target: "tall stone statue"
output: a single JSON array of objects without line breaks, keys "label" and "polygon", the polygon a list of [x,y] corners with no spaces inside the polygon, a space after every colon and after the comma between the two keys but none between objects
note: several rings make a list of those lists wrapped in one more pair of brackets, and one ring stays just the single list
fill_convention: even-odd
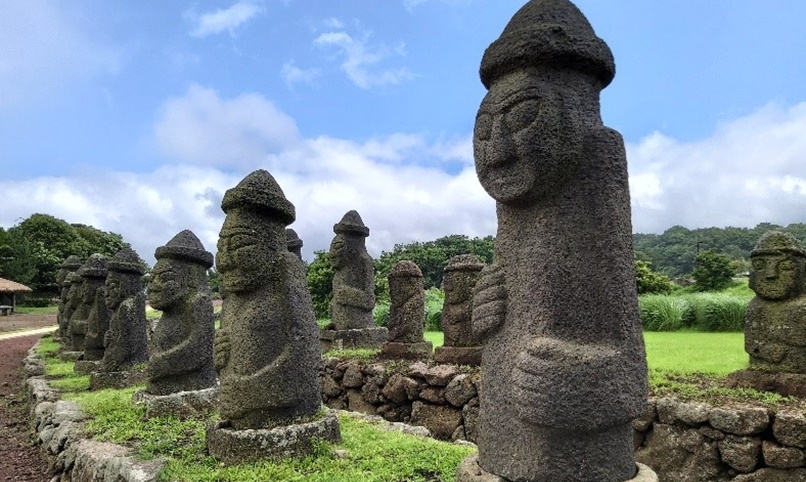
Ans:
[{"label": "tall stone statue", "polygon": [[63,314],[66,318],[65,341],[63,345],[65,350],[72,353],[64,353],[70,358],[74,359],[78,358],[83,350],[84,325],[89,308],[85,303],[82,295],[83,289],[83,279],[77,270],[66,275],[65,282],[68,286],[67,303]]},{"label": "tall stone statue", "polygon": [[[251,173],[236,186],[225,193],[222,204],[226,216],[220,234],[216,263],[225,293],[222,326],[216,336],[214,348],[215,365],[220,377],[219,409],[222,423],[208,429],[207,437],[208,449],[212,455],[229,462],[248,460],[282,453],[284,445],[278,443],[270,429],[292,426],[299,428],[301,439],[306,430],[294,424],[301,418],[314,416],[321,407],[319,372],[321,353],[317,338],[318,332],[302,261],[288,250],[285,228],[295,220],[295,210],[271,174],[263,169]],[[331,441],[334,416],[324,424],[329,428],[317,436]],[[335,429],[337,439],[338,425],[336,420]],[[307,447],[313,447],[309,437]]]},{"label": "tall stone statue", "polygon": [[145,315],[145,296],[142,280],[144,270],[141,258],[130,248],[124,248],[116,253],[107,263],[108,272],[105,284],[106,304],[112,314],[109,328],[105,336],[105,351],[101,367],[102,372],[121,372],[129,370],[138,364],[148,360],[147,333],[147,323]]},{"label": "tall stone statue", "polygon": [[751,254],[750,288],[757,294],[748,307],[745,326],[745,348],[750,358],[750,369],[806,374],[806,278],[806,252],[796,238],[787,233],[772,231],[762,235]]},{"label": "tall stone statue", "polygon": [[105,261],[100,254],[94,254],[88,258],[82,266],[75,272],[79,276],[74,278],[78,288],[77,294],[80,300],[78,306],[71,316],[69,328],[71,335],[73,351],[85,352],[81,358],[86,359],[85,341],[88,329],[90,314],[96,299],[98,288],[104,286],[106,271]]},{"label": "tall stone statue", "polygon": [[479,365],[481,361],[482,347],[473,332],[471,323],[473,295],[474,288],[484,265],[476,255],[467,254],[454,256],[449,261],[444,270],[443,285],[445,296],[442,313],[442,327],[444,335],[444,344],[434,350],[434,360],[440,363],[450,363],[464,365]]},{"label": "tall stone statue", "polygon": [[423,286],[423,276],[421,270],[414,262],[405,260],[397,263],[389,274],[389,287],[391,304],[388,324],[389,340],[382,345],[382,355],[389,358],[419,359],[432,357],[432,344],[424,340],[425,314],[425,296]]},{"label": "tall stone statue", "polygon": [[345,214],[341,220],[333,228],[336,235],[330,245],[329,258],[334,271],[332,284],[331,317],[331,326],[322,332],[323,347],[326,350],[334,344],[343,348],[379,347],[386,338],[387,329],[375,326],[372,314],[375,304],[374,287],[374,268],[373,261],[366,249],[366,239],[369,235],[369,228],[365,226],[358,212],[352,209]]},{"label": "tall stone statue", "polygon": [[288,228],[286,231],[287,242],[288,250],[293,253],[302,261],[302,255],[301,250],[303,246],[303,241],[299,236],[294,229]]},{"label": "tall stone statue", "polygon": [[84,280],[84,291],[85,303],[89,303],[90,307],[87,318],[86,335],[84,341],[84,361],[98,361],[102,359],[105,350],[104,345],[104,338],[109,326],[111,314],[105,302],[105,282],[108,271],[106,258],[99,254],[92,254],[79,271]]},{"label": "tall stone statue", "polygon": [[613,80],[615,69],[612,54],[579,10],[568,0],[531,0],[514,15],[499,38],[484,52],[479,75],[488,92],[479,107],[474,132],[474,154],[479,182],[496,203],[498,225],[493,264],[484,269],[475,289],[472,323],[483,342],[478,465],[466,460],[460,472],[460,480],[473,480],[481,472],[510,481],[575,482],[627,481],[637,477],[638,467],[634,460],[631,421],[644,410],[647,394],[647,372],[634,275],[627,165],[622,136],[601,123],[598,93]]},{"label": "tall stone statue", "polygon": [[213,264],[213,254],[205,250],[199,239],[189,229],[176,234],[165,246],[157,248],[155,255],[157,261],[152,271],[152,277],[148,287],[148,302],[154,308],[162,311],[162,316],[155,329],[152,341],[152,351],[147,370],[148,380],[146,392],[155,395],[164,395],[185,391],[196,391],[215,386],[216,376],[213,364],[213,339],[215,331],[209,285],[207,281],[207,271]]},{"label": "tall stone statue", "polygon": [[78,270],[82,264],[80,258],[75,255],[70,255],[61,264],[56,276],[56,283],[60,290],[60,296],[58,304],[57,322],[58,326],[57,336],[61,339],[65,337],[69,320],[70,313],[64,314],[69,303],[68,299],[68,295],[71,283],[67,281],[68,275]]}]

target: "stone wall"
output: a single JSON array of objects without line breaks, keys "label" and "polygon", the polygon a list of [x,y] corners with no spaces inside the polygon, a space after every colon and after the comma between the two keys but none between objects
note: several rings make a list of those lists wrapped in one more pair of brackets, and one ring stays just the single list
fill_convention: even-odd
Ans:
[{"label": "stone wall", "polygon": [[[748,405],[728,408],[693,402],[682,402],[674,398],[649,399],[645,413],[633,422],[636,460],[651,467],[663,482],[806,482],[806,418],[803,411],[775,411],[765,407]],[[427,427],[434,437],[446,440],[462,440],[475,441],[480,375],[477,368],[392,361],[371,363],[327,358],[322,372],[323,400],[329,407],[378,415],[390,421],[407,423]]]}]

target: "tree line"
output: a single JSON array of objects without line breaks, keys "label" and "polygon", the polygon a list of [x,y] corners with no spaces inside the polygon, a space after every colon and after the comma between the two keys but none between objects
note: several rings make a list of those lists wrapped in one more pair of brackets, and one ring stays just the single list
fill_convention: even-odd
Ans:
[{"label": "tree line", "polygon": [[124,247],[130,247],[119,234],[105,231],[83,224],[72,224],[50,215],[38,213],[30,216],[9,229],[0,228],[0,277],[16,281],[32,288],[35,297],[52,297],[58,295],[59,288],[56,284],[56,273],[66,257],[76,255],[84,259],[96,252],[110,257]]}]

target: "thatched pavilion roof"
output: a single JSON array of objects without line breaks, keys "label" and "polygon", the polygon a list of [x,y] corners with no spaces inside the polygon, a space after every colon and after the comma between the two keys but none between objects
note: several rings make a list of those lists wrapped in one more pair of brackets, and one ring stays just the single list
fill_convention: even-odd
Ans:
[{"label": "thatched pavilion roof", "polygon": [[22,284],[9,280],[0,277],[0,292],[13,293],[31,292],[32,289]]}]

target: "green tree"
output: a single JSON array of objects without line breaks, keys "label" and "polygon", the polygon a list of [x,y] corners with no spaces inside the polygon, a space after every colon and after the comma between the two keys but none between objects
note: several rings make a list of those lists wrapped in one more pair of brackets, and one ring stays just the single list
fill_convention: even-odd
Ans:
[{"label": "green tree", "polygon": [[703,291],[718,291],[730,285],[732,281],[733,271],[731,264],[731,259],[727,256],[711,250],[699,252],[695,260],[695,268],[692,273],[692,277],[698,290]]},{"label": "green tree", "polygon": [[668,294],[672,292],[673,284],[671,280],[666,276],[652,270],[651,266],[651,262],[640,260],[635,260],[635,268],[638,294]]},{"label": "green tree", "polygon": [[30,285],[36,272],[36,266],[32,254],[32,250],[18,232],[5,230],[0,227],[0,277],[15,281],[26,285]]},{"label": "green tree", "polygon": [[329,318],[330,314],[329,309],[332,296],[332,284],[334,271],[330,263],[328,251],[320,250],[314,252],[315,258],[307,267],[307,282],[312,298],[314,312],[317,319]]}]

